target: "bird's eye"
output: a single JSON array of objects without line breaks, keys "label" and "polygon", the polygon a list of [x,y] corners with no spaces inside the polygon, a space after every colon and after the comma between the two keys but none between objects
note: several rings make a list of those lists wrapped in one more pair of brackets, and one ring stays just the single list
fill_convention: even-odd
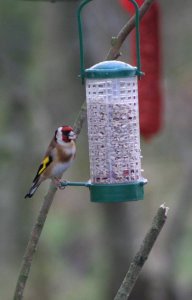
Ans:
[{"label": "bird's eye", "polygon": [[62,135],[63,135],[67,136],[69,132],[64,130],[62,130]]}]

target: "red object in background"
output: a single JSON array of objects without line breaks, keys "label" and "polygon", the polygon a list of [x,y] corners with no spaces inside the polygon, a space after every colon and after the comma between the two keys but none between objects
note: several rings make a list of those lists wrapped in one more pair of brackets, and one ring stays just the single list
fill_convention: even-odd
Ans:
[{"label": "red object in background", "polygon": [[[161,78],[161,61],[160,28],[160,24],[159,7],[157,3],[154,3],[146,14],[141,21],[140,26],[140,33],[141,55],[141,69],[145,74],[139,81],[139,99],[140,121],[140,126],[141,134],[144,138],[149,139],[154,135],[158,133],[161,128],[162,124],[162,101]],[[133,60],[133,64],[136,65],[136,50],[135,31],[131,36],[131,52]],[[133,15],[135,11],[133,4],[127,0],[119,0],[123,7],[125,9]],[[144,1],[142,0],[137,0],[137,2],[140,6]]]},{"label": "red object in background", "polygon": [[[120,0],[120,2],[123,8],[129,12],[129,13],[133,14],[135,13],[135,9],[133,4],[127,0]],[[144,0],[136,0],[137,4],[140,6],[143,4]]]}]

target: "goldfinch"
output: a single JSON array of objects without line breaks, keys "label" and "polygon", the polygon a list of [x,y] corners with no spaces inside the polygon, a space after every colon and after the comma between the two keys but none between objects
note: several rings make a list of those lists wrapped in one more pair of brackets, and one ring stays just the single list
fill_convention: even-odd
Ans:
[{"label": "goldfinch", "polygon": [[58,188],[61,188],[60,179],[65,171],[69,168],[73,161],[75,157],[76,153],[76,146],[75,142],[76,138],[76,134],[74,132],[72,127],[68,126],[62,126],[57,129],[53,138],[50,143],[43,159],[39,167],[36,175],[32,183],[32,185],[28,192],[25,196],[25,198],[31,198],[34,194],[37,189],[42,182],[47,179],[52,179],[55,184]]}]

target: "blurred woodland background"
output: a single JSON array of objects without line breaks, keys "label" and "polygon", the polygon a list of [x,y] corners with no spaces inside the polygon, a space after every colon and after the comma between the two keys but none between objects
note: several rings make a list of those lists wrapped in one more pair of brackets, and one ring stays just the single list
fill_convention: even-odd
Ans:
[{"label": "blurred woodland background", "polygon": [[[24,298],[28,300],[78,300],[112,300],[128,268],[130,261],[140,244],[159,205],[164,202],[170,207],[169,218],[144,268],[131,296],[131,300],[192,300],[192,204],[192,191],[191,187],[192,169],[192,117],[192,89],[191,82],[192,60],[192,39],[191,20],[192,4],[191,0],[179,1],[159,0],[161,10],[163,66],[164,119],[161,133],[149,142],[142,141],[144,175],[150,181],[145,189],[145,200],[136,203],[112,204],[94,204],[89,202],[89,192],[84,188],[68,188],[64,191],[58,191],[47,220],[32,267]],[[31,201],[24,199],[43,154],[56,128],[63,124],[73,124],[85,96],[85,91],[78,77],[79,71],[79,48],[76,18],[76,9],[79,1],[69,1],[56,3],[7,0],[0,0],[0,158],[1,163],[0,174],[0,237],[0,299],[7,300],[12,299],[20,264],[31,230],[49,183],[44,183]],[[128,14],[121,8],[117,0],[96,0],[87,6],[84,18],[86,65],[88,67],[104,59],[110,46],[111,37],[117,34],[128,18]],[[78,139],[78,152],[75,164],[63,177],[69,180],[87,180],[89,175],[87,133],[86,123]],[[129,62],[129,39],[122,49],[122,60]]]}]

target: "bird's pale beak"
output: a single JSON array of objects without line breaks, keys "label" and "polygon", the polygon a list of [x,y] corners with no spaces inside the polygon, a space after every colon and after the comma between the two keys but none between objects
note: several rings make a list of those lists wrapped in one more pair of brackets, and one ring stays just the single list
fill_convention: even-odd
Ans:
[{"label": "bird's pale beak", "polygon": [[74,140],[76,139],[77,135],[72,131],[70,131],[69,135],[69,139]]}]

